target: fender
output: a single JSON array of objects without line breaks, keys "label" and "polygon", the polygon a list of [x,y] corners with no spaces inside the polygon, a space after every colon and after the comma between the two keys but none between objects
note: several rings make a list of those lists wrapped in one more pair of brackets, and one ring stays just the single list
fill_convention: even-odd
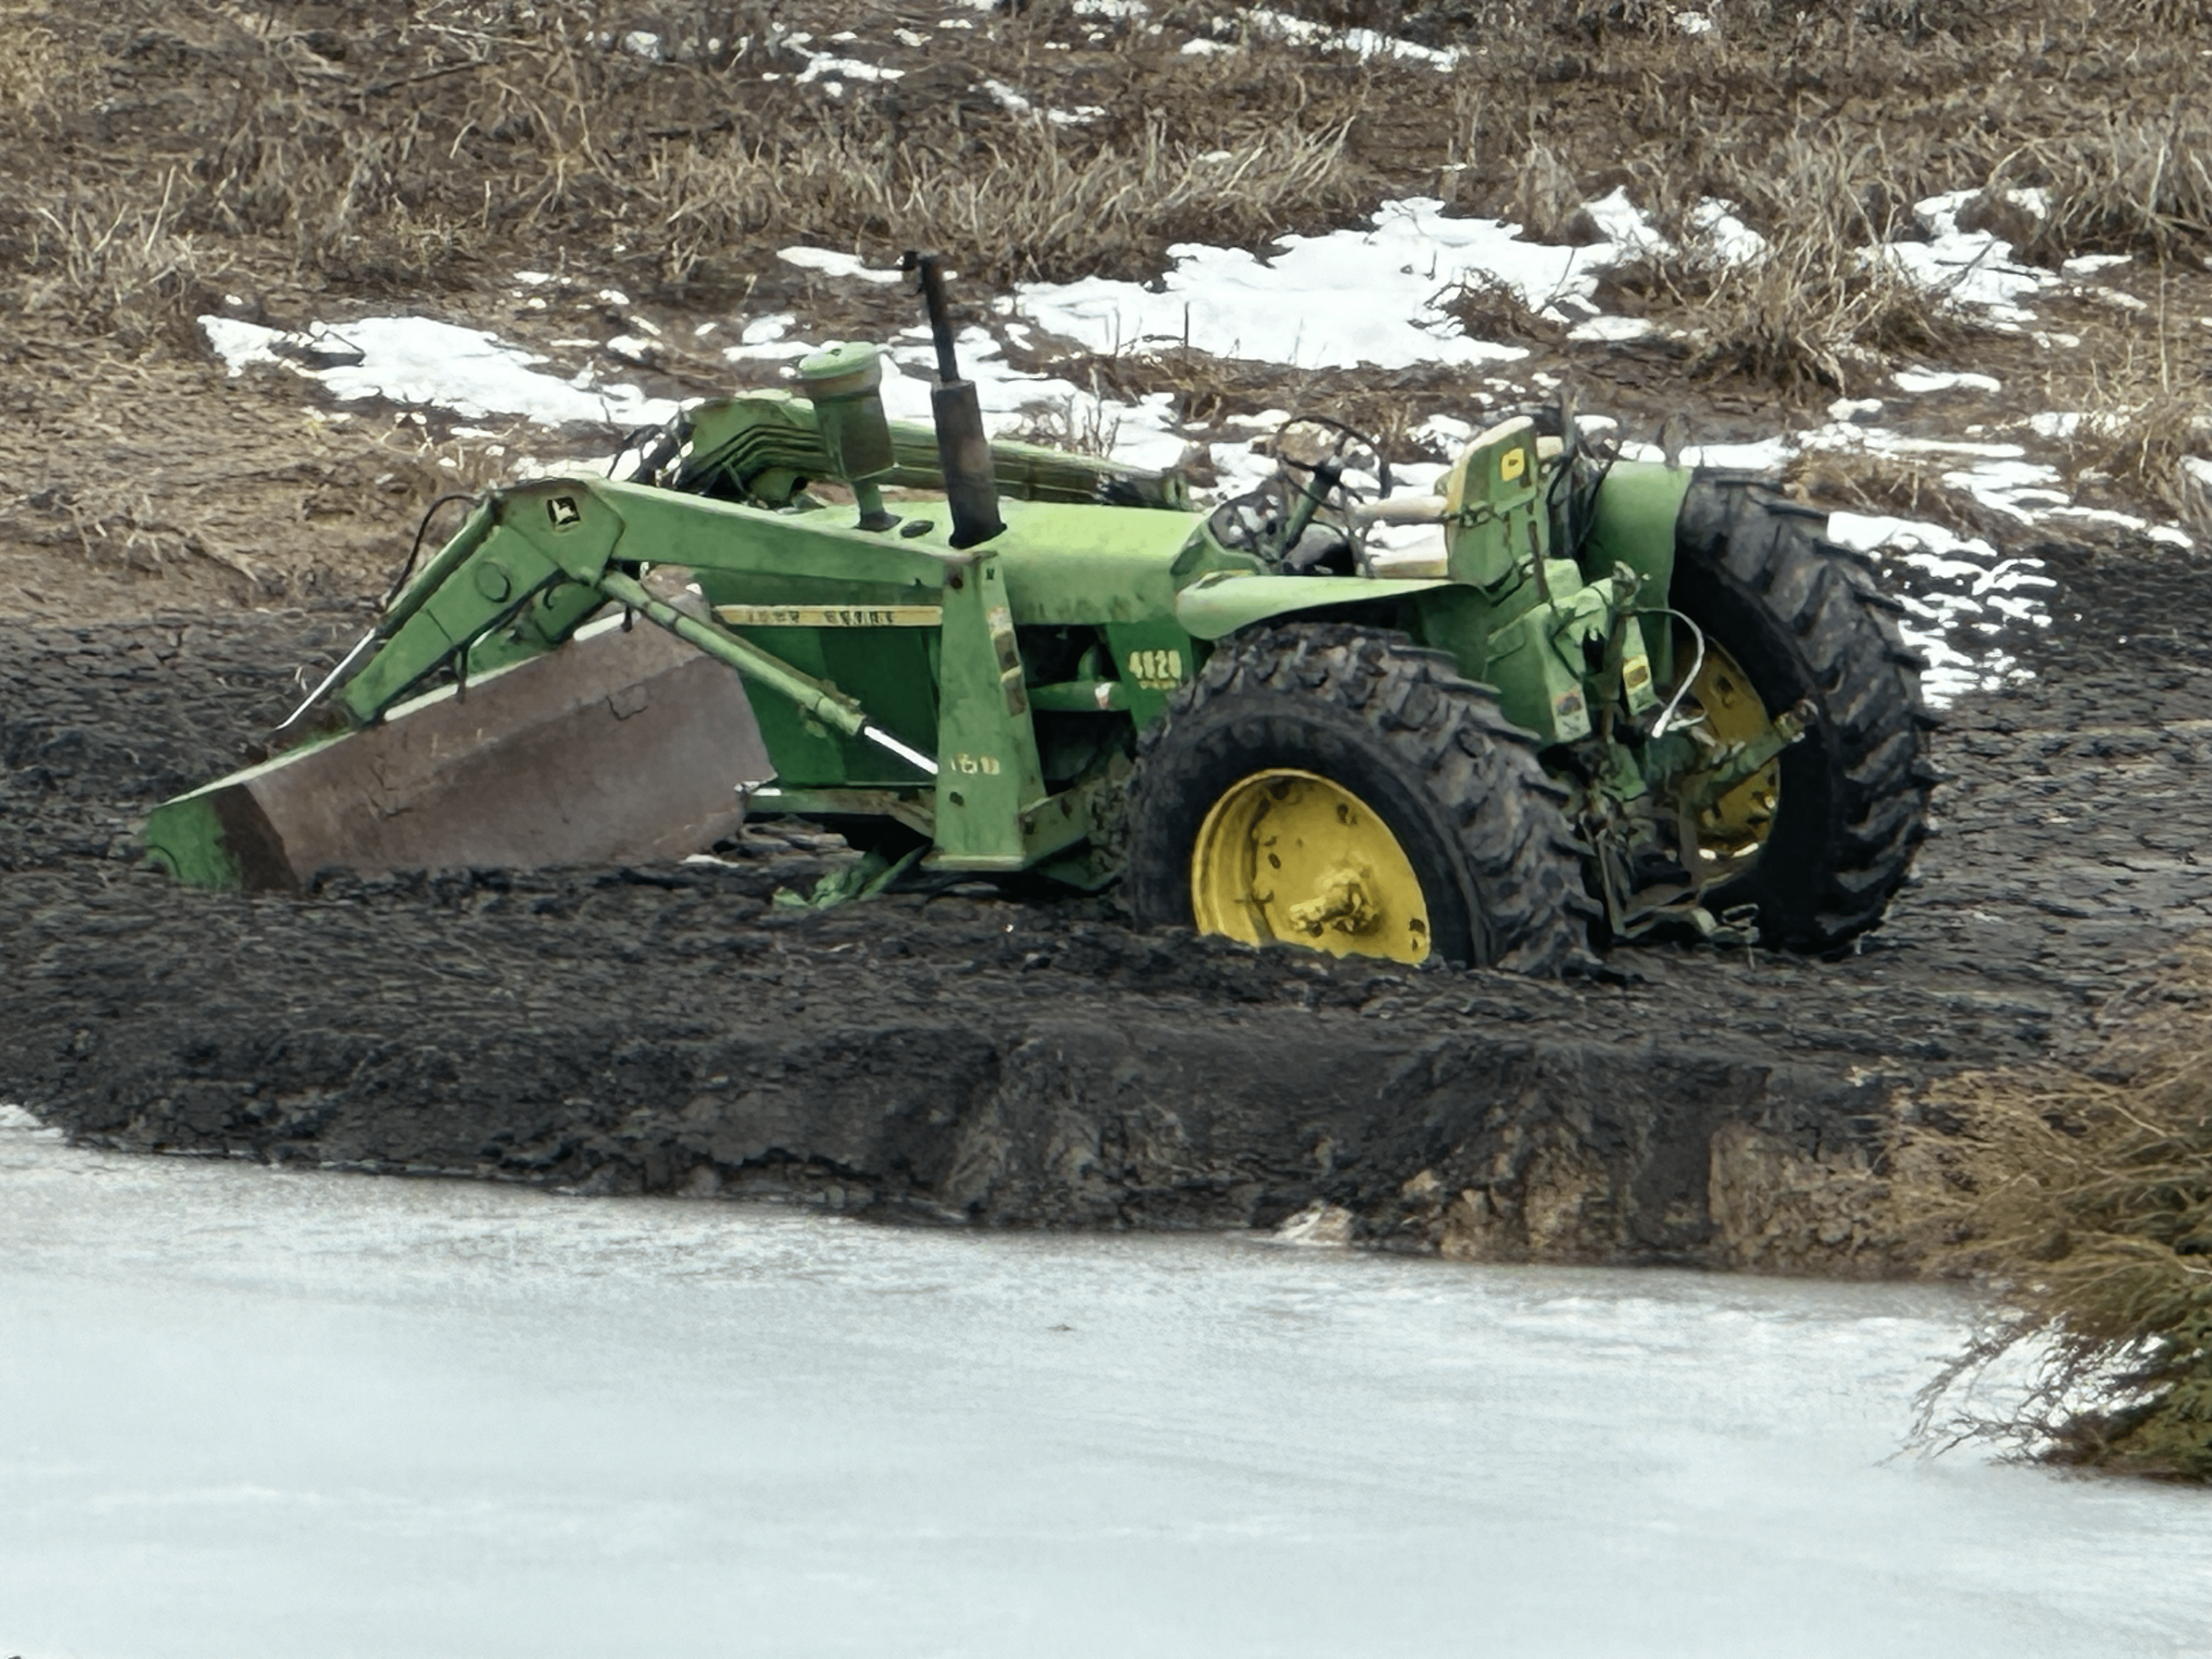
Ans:
[{"label": "fender", "polygon": [[[1610,575],[1615,563],[1625,564],[1639,576],[1645,605],[1662,603],[1671,592],[1678,517],[1695,472],[1688,466],[1669,467],[1662,464],[1619,461],[1608,468],[1595,493],[1594,526],[1580,556],[1585,579],[1597,580]],[[1672,631],[1663,616],[1641,618],[1650,662],[1662,684],[1671,677]]]},{"label": "fender", "polygon": [[1216,572],[1193,582],[1177,595],[1175,608],[1176,621],[1191,636],[1212,641],[1261,622],[1310,610],[1401,598],[1453,586],[1448,579],[1370,579],[1359,577],[1292,576]]}]

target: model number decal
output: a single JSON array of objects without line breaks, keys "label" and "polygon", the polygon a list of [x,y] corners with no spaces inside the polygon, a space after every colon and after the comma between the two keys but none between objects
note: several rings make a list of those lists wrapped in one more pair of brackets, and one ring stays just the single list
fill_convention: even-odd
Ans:
[{"label": "model number decal", "polygon": [[1144,689],[1152,690],[1174,690],[1184,678],[1184,659],[1180,649],[1138,649],[1130,653],[1127,660],[1128,673]]}]

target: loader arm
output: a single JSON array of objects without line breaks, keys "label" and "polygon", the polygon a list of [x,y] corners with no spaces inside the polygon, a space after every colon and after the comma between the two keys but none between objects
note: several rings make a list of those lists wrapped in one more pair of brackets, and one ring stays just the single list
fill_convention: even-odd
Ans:
[{"label": "loader arm", "polygon": [[626,566],[665,562],[724,570],[787,570],[797,556],[826,577],[927,590],[933,600],[948,573],[969,562],[854,532],[848,544],[819,526],[796,526],[788,516],[605,481],[558,478],[492,492],[478,503],[458,532],[396,598],[373,637],[374,650],[337,696],[355,724],[372,724],[446,662],[482,667],[555,648],[606,600],[619,603],[783,696],[836,731],[876,742],[927,773],[934,763],[873,725],[858,703],[835,687],[804,673],[700,614],[686,611],[649,595]]}]

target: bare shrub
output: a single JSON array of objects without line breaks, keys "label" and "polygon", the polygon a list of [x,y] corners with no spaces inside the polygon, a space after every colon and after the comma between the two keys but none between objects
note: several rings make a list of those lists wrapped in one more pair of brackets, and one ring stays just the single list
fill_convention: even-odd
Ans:
[{"label": "bare shrub", "polygon": [[[1893,1188],[1899,1212],[1924,1243],[1930,1268],[1979,1277],[1997,1290],[2003,1307],[1923,1396],[1923,1433],[1934,1440],[1990,1437],[2020,1453],[2170,1477],[2212,1480],[2212,950],[2198,945],[2107,1017],[2113,1028],[2106,1045],[2086,1063],[1966,1075],[1943,1085],[1895,1150]],[[2000,1360],[2027,1363],[2030,1382],[2018,1406],[1995,1416],[1972,1404],[1972,1385]]]},{"label": "bare shrub", "polygon": [[1850,392],[1862,380],[1877,378],[1903,353],[1924,354],[1960,343],[1969,326],[1948,308],[1946,294],[1923,285],[1876,251],[1869,205],[1897,193],[1885,152],[1875,146],[1793,143],[1785,148],[1771,178],[1747,167],[1730,170],[1731,197],[1759,226],[1765,246],[1753,255],[1718,244],[1714,220],[1677,194],[1662,216],[1670,245],[1648,251],[1609,276],[1609,286],[1632,296],[1640,310],[1672,312],[1695,366],[1709,373],[1737,375],[1793,392]]},{"label": "bare shrub", "polygon": [[2180,248],[2212,242],[2212,111],[2200,95],[2156,107],[2114,110],[2087,127],[2027,139],[1993,170],[1996,182],[2042,187],[2049,207],[2030,234],[2017,240],[2021,256],[2054,264],[2072,254],[2091,250],[2148,251],[2164,257]]},{"label": "bare shrub", "polygon": [[1430,306],[1455,319],[1468,337],[1497,341],[1534,340],[1554,343],[1566,337],[1567,327],[1530,307],[1515,285],[1494,278],[1462,279],[1431,299]]},{"label": "bare shrub", "polygon": [[2079,419],[2067,437],[2069,487],[2080,494],[2098,484],[2115,488],[2130,500],[2150,502],[2177,518],[2212,526],[2201,487],[2185,462],[2212,453],[2212,342],[2203,345],[2158,315],[2144,327],[2106,327],[2098,352],[2085,355],[2078,369],[2047,376],[2045,393],[2054,407],[2070,410]]},{"label": "bare shrub", "polygon": [[1816,450],[1802,451],[1790,459],[1781,473],[1784,488],[1799,501],[1876,516],[1892,516],[1937,524],[1961,535],[1985,537],[1999,544],[2017,532],[2019,520],[1942,482],[1941,468],[1911,459],[1855,449],[1840,454]]}]

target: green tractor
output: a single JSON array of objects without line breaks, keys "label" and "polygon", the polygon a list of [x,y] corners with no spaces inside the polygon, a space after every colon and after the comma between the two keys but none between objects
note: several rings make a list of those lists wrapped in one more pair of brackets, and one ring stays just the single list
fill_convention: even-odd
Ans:
[{"label": "green tractor", "polygon": [[[1929,784],[1917,660],[1863,560],[1822,540],[1824,516],[1747,479],[1617,459],[1580,441],[1572,421],[1522,415],[1479,434],[1428,495],[1364,488],[1354,437],[1310,422],[1280,445],[1281,472],[1260,491],[1201,511],[1177,477],[985,436],[974,386],[960,378],[936,262],[915,257],[939,355],[932,427],[887,419],[875,346],[834,346],[800,365],[798,392],[755,392],[692,407],[649,444],[631,478],[550,477],[488,491],[444,546],[395,588],[375,629],[317,691],[341,718],[289,754],[156,808],[145,832],[152,859],[183,879],[210,885],[300,884],[329,837],[283,803],[316,795],[326,825],[376,808],[355,746],[442,702],[489,694],[506,675],[560,676],[595,614],[653,624],[723,685],[745,684],[765,765],[723,711],[695,717],[682,759],[642,738],[610,741],[597,770],[681,771],[754,810],[823,820],[867,852],[869,870],[1036,874],[1089,891],[1115,883],[1133,917],[1259,944],[1552,973],[1587,959],[1587,945],[1669,929],[1826,953],[1878,922],[1923,837]],[[525,746],[538,792],[562,790],[544,743]],[[653,789],[622,784],[607,799],[651,802]]]}]

